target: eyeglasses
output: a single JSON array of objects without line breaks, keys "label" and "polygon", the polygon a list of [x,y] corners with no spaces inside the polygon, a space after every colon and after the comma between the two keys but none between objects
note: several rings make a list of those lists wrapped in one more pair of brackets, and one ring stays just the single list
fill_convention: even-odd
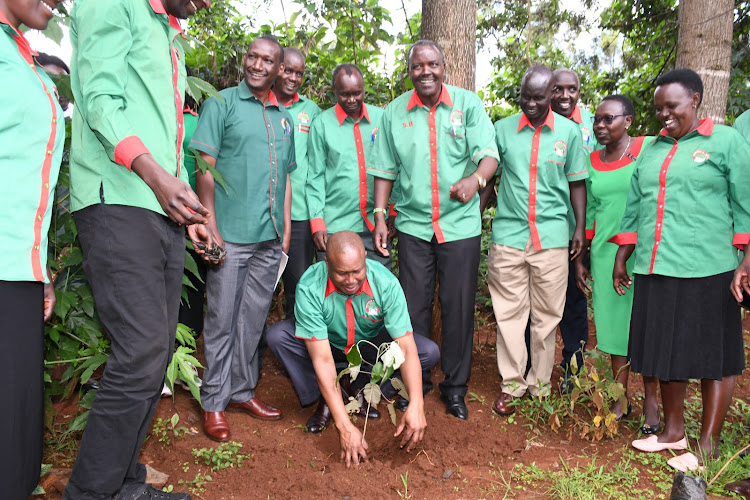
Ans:
[{"label": "eyeglasses", "polygon": [[612,124],[616,117],[627,116],[623,114],[618,114],[620,115],[616,115],[594,116],[593,119],[593,124],[595,125],[601,122],[601,121],[605,121],[603,122],[608,125]]}]

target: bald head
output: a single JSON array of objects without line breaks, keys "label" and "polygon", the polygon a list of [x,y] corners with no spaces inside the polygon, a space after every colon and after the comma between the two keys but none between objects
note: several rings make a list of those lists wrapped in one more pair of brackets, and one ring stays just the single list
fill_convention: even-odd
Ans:
[{"label": "bald head", "polygon": [[566,68],[556,70],[553,74],[552,85],[552,95],[551,108],[557,113],[567,118],[571,118],[580,96],[580,81],[578,75],[573,71]]},{"label": "bald head", "polygon": [[531,85],[545,87],[551,85],[553,74],[552,70],[548,67],[543,65],[533,65],[523,75],[521,82],[522,91],[525,86]]},{"label": "bald head", "polygon": [[523,112],[534,127],[537,127],[543,124],[549,112],[550,101],[552,97],[551,87],[552,79],[552,72],[547,66],[537,65],[529,68],[523,76],[521,84],[521,92],[519,100],[519,104]]},{"label": "bald head", "polygon": [[359,235],[349,231],[342,231],[329,236],[326,245],[326,262],[329,279],[340,293],[346,295],[354,295],[358,292],[366,278],[366,251]]},{"label": "bald head", "polygon": [[359,235],[350,231],[341,231],[329,236],[326,245],[326,252],[329,259],[338,259],[341,255],[349,254],[364,259],[366,254],[365,248]]}]

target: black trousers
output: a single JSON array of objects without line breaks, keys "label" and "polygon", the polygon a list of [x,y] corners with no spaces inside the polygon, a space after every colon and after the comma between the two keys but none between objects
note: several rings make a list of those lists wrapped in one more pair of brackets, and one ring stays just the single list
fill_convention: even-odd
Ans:
[{"label": "black trousers", "polygon": [[[560,364],[564,371],[568,370],[573,355],[575,354],[578,368],[582,366],[583,360],[582,354],[588,341],[589,334],[587,312],[587,297],[577,288],[575,277],[575,266],[569,261],[568,285],[567,285],[565,306],[560,324],[561,337],[563,341],[562,360]],[[590,268],[589,258],[587,253],[584,257],[584,264]]]},{"label": "black trousers", "polygon": [[110,341],[111,351],[88,421],[69,483],[63,495],[63,499],[92,499],[109,498],[125,486],[145,482],[146,467],[138,462],[140,450],[159,399],[166,368],[173,352],[184,263],[184,229],[160,214],[137,207],[97,204],[74,213],[84,257],[84,269],[92,290],[98,314]]},{"label": "black trousers", "polygon": [[[414,331],[428,335],[431,329],[433,300],[436,274],[440,284],[438,296],[441,307],[442,330],[441,363],[445,378],[439,385],[441,393],[448,396],[466,394],[470,377],[474,327],[474,315],[480,248],[480,236],[438,244],[435,236],[428,242],[400,231],[398,244],[399,268],[399,278],[405,294]],[[423,387],[426,393],[432,388],[429,370],[423,370]]]},{"label": "black trousers", "polygon": [[291,221],[291,234],[287,265],[282,277],[286,302],[285,311],[285,318],[289,319],[294,317],[295,294],[297,285],[302,275],[313,262],[315,254],[315,248],[312,238],[309,219],[304,221]]},{"label": "black trousers", "polygon": [[0,412],[0,484],[1,497],[11,500],[26,500],[38,483],[42,458],[44,405],[43,400],[43,349],[44,328],[43,319],[43,283],[0,281],[0,394],[3,408]]}]

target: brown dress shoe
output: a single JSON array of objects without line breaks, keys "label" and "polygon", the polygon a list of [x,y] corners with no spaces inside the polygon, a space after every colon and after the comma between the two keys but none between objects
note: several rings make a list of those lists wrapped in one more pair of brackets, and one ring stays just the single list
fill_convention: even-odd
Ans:
[{"label": "brown dress shoe", "polygon": [[237,403],[230,402],[227,406],[230,408],[235,408],[244,411],[257,419],[266,420],[278,420],[282,418],[282,414],[281,410],[275,408],[261,401],[256,397],[245,402]]},{"label": "brown dress shoe", "polygon": [[230,436],[230,431],[228,423],[223,412],[204,412],[204,421],[203,425],[204,431],[209,438],[215,441],[222,442],[228,441]]},{"label": "brown dress shoe", "polygon": [[750,478],[738,481],[726,484],[725,489],[729,491],[740,495],[747,499],[750,499]]},{"label": "brown dress shoe", "polygon": [[497,414],[501,416],[509,416],[515,413],[515,406],[510,406],[510,404],[517,399],[513,396],[509,394],[505,393],[501,393],[500,397],[497,399],[493,405],[493,411]]},{"label": "brown dress shoe", "polygon": [[323,397],[321,397],[317,408],[315,412],[308,420],[305,427],[305,431],[312,434],[319,433],[326,429],[330,424],[332,417],[330,410]]}]

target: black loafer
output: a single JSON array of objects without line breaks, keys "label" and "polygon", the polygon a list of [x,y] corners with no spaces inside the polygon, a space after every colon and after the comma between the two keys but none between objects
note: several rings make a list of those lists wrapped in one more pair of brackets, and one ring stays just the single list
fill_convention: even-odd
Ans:
[{"label": "black loafer", "polygon": [[332,417],[330,410],[324,399],[321,396],[319,404],[315,412],[308,420],[305,427],[306,432],[313,434],[319,433],[326,429],[330,424]]},{"label": "black loafer", "polygon": [[640,428],[641,433],[644,435],[649,435],[657,433],[661,430],[661,424],[659,421],[659,423],[652,425],[644,423]]},{"label": "black loafer", "polygon": [[405,412],[407,409],[410,401],[402,397],[398,397],[394,403],[395,408],[401,412]]},{"label": "black loafer", "polygon": [[468,420],[468,410],[464,401],[464,397],[460,395],[441,395],[441,399],[446,406],[446,413],[463,420]]}]

